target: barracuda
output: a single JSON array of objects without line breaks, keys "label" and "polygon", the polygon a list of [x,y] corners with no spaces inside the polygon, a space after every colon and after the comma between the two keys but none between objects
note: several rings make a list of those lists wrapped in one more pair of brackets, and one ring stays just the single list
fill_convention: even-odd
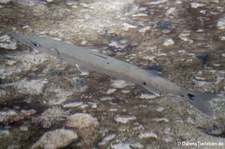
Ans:
[{"label": "barracuda", "polygon": [[24,44],[30,47],[45,53],[62,58],[62,59],[74,64],[77,64],[89,70],[95,71],[109,75],[109,76],[125,80],[142,86],[151,92],[157,95],[164,94],[174,94],[182,97],[191,103],[195,107],[208,116],[212,116],[213,114],[209,101],[210,100],[216,97],[216,95],[209,93],[203,93],[195,91],[190,91],[173,83],[168,80],[161,77],[155,73],[148,71],[134,65],[128,63],[106,55],[104,55],[94,51],[87,47],[82,47],[60,41],[52,39],[45,37],[41,37],[33,35],[25,35],[13,34],[12,37]]}]

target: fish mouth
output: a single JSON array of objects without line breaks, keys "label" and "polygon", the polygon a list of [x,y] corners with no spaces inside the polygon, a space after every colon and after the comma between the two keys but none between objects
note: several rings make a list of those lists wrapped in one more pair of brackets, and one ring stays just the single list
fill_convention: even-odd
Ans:
[{"label": "fish mouth", "polygon": [[20,34],[10,34],[11,37],[17,41],[18,41],[26,45],[30,45],[31,43],[31,39],[30,41],[29,36],[24,35]]},{"label": "fish mouth", "polygon": [[21,41],[21,37],[20,36],[22,35],[14,34],[10,34],[10,36],[14,39],[18,41]]}]

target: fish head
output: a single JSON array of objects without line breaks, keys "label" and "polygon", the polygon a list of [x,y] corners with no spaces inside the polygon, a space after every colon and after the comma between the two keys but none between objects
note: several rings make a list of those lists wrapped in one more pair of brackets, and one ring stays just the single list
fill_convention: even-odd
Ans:
[{"label": "fish head", "polygon": [[32,48],[38,49],[45,48],[49,47],[50,45],[48,43],[48,39],[47,41],[45,37],[41,37],[33,35],[29,35],[17,34],[11,34],[12,37],[16,40]]},{"label": "fish head", "polygon": [[58,56],[59,53],[58,53],[57,49],[53,48],[55,47],[54,45],[56,44],[55,41],[50,39],[51,38],[37,36],[33,35],[16,34],[11,34],[12,37],[16,40],[32,48],[42,52],[46,52],[54,56]]}]

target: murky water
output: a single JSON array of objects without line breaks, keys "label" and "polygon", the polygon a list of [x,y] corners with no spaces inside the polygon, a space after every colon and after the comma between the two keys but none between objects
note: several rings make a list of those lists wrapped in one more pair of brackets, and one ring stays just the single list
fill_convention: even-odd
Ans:
[{"label": "murky water", "polygon": [[[195,0],[188,1],[156,0],[100,0],[84,1],[68,0],[47,2],[39,0],[13,0],[10,2],[0,1],[0,81],[1,85],[0,92],[0,148],[45,148],[49,147],[56,148],[89,148],[93,147],[100,148],[124,149],[143,148],[180,148],[180,146],[193,147],[196,142],[206,143],[210,141],[213,147],[225,147],[224,137],[225,127],[224,122],[225,104],[224,100],[225,82],[225,16],[224,1],[218,0]],[[17,33],[43,35],[53,38],[58,38],[78,45],[92,47],[103,53],[117,58],[146,69],[153,68],[162,71],[160,75],[183,87],[217,94],[218,98],[210,102],[215,113],[215,118],[205,116],[180,97],[170,95],[154,96],[142,87],[95,72],[91,72],[86,76],[82,76],[75,66],[66,62],[28,48],[24,45],[18,44],[15,51],[14,41],[9,39],[9,33]],[[197,147],[209,147],[204,144]]]}]

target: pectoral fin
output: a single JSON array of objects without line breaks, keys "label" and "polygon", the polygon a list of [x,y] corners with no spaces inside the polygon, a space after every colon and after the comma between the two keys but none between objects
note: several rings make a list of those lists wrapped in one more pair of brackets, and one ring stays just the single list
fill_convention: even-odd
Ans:
[{"label": "pectoral fin", "polygon": [[89,73],[89,71],[85,68],[77,64],[76,65],[77,69],[81,72],[81,75],[88,75]]},{"label": "pectoral fin", "polygon": [[143,84],[142,86],[147,90],[157,96],[160,96],[160,90],[156,88],[149,84]]}]

